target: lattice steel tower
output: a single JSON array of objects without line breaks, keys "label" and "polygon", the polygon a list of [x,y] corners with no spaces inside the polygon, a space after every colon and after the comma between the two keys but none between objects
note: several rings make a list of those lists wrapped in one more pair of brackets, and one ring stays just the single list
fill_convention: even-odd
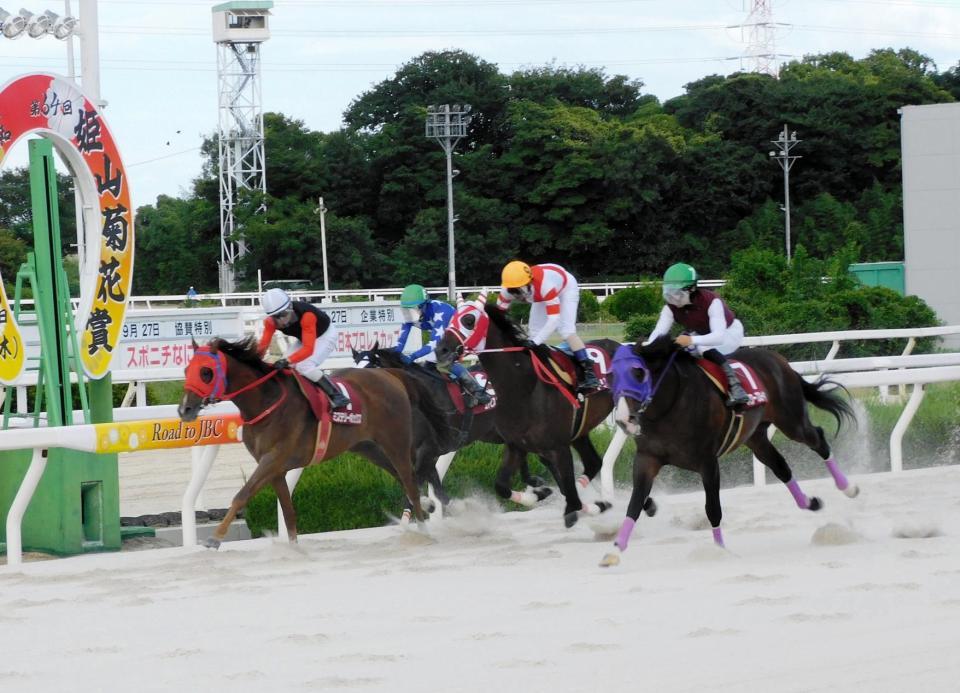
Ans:
[{"label": "lattice steel tower", "polygon": [[748,44],[745,57],[751,64],[750,71],[760,73],[770,74],[775,77],[779,74],[775,44],[776,26],[773,21],[773,0],[748,0],[745,5],[750,7],[749,13],[741,28],[745,30]]},{"label": "lattice steel tower", "polygon": [[221,241],[220,290],[225,293],[236,290],[237,261],[248,251],[242,231],[235,223],[234,209],[243,190],[266,192],[263,116],[261,104],[260,44],[269,39],[269,15],[274,2],[267,1],[233,1],[213,6],[213,38],[218,47],[219,143],[220,223]]}]

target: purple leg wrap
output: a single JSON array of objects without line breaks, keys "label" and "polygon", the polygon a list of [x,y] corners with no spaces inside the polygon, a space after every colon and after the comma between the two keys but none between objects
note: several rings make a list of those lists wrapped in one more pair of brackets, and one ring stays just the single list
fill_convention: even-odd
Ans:
[{"label": "purple leg wrap", "polygon": [[721,547],[725,547],[723,539],[721,527],[713,527],[712,529],[714,541],[716,545]]},{"label": "purple leg wrap", "polygon": [[614,544],[622,551],[626,550],[630,536],[635,524],[635,520],[629,517],[625,517]]},{"label": "purple leg wrap", "polygon": [[836,462],[832,457],[825,461],[826,466],[833,478],[838,489],[842,491],[846,489],[849,485],[849,481],[844,474],[839,468]]},{"label": "purple leg wrap", "polygon": [[801,509],[807,509],[809,506],[809,501],[807,497],[800,488],[796,479],[791,479],[787,484],[787,486],[794,498],[798,507]]}]

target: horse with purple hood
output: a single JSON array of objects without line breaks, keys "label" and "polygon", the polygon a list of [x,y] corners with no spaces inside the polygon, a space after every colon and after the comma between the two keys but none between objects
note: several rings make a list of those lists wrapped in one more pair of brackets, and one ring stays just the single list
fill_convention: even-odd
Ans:
[{"label": "horse with purple hood", "polygon": [[625,518],[614,543],[614,550],[604,556],[600,566],[612,566],[618,563],[660,468],[668,464],[699,473],[706,496],[706,513],[711,525],[715,543],[722,547],[719,457],[744,444],[787,486],[799,508],[816,512],[822,507],[821,499],[803,493],[784,457],[769,441],[768,430],[772,424],[790,439],[805,444],[822,457],[839,490],[852,498],[858,494],[858,487],[847,480],[832,456],[822,428],[812,425],[807,412],[807,403],[833,414],[839,428],[844,418],[854,419],[850,404],[839,396],[840,387],[824,377],[811,384],[802,378],[781,355],[762,349],[740,349],[731,356],[748,367],[766,395],[765,403],[742,411],[730,410],[725,404],[725,396],[691,355],[675,345],[671,337],[662,336],[648,345],[621,346],[614,355],[612,367],[614,410],[617,424],[637,441],[633,469],[633,488]]}]

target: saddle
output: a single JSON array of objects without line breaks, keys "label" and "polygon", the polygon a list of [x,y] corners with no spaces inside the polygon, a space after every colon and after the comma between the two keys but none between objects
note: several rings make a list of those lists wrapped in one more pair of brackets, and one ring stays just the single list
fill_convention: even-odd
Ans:
[{"label": "saddle", "polygon": [[351,425],[358,425],[363,423],[363,414],[361,402],[354,389],[341,379],[335,377],[329,378],[350,400],[350,404],[344,407],[331,410],[330,402],[326,394],[320,389],[318,385],[293,369],[291,371],[301,391],[308,401],[312,411],[318,422],[314,456],[315,461],[324,458],[332,431],[332,424]]},{"label": "saddle", "polygon": [[[570,391],[575,393],[575,388],[578,381],[578,375],[577,366],[571,354],[561,349],[551,347],[547,361],[555,375],[565,384]],[[595,347],[587,346],[587,353],[593,362],[594,372],[604,388],[608,387],[607,377],[611,371],[611,361],[606,352]]]},{"label": "saddle", "polygon": [[[767,394],[764,389],[760,380],[752,369],[743,362],[733,359],[728,359],[728,363],[733,369],[750,401],[742,409],[751,409],[766,404],[768,400]],[[729,395],[729,385],[727,379],[720,366],[703,358],[697,359],[698,365],[711,381],[725,397]]]}]

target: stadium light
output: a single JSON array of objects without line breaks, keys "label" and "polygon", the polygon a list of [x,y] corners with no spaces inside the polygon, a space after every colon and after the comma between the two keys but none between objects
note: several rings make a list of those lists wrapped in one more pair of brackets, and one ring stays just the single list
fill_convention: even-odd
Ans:
[{"label": "stadium light", "polygon": [[17,39],[25,33],[32,38],[41,38],[48,33],[59,40],[65,40],[73,34],[79,21],[73,17],[62,17],[49,9],[41,14],[36,14],[22,8],[18,14],[14,15],[0,7],[0,35],[9,39]]},{"label": "stadium light", "polygon": [[26,28],[27,22],[24,18],[18,15],[12,15],[0,6],[0,32],[4,37],[12,40],[20,37]]}]

